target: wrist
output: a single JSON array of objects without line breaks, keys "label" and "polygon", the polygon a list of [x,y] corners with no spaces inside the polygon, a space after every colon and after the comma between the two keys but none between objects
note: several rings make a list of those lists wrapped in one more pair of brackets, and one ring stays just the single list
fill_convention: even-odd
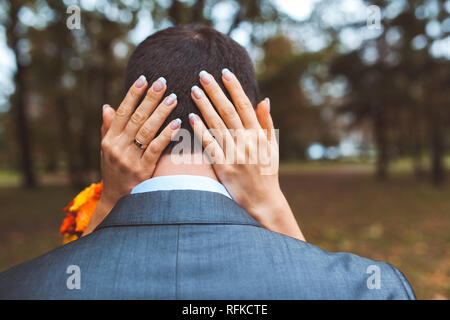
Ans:
[{"label": "wrist", "polygon": [[117,201],[118,200],[113,199],[113,198],[106,195],[102,194],[99,200],[97,207],[99,207],[103,210],[107,210],[109,212],[114,206]]},{"label": "wrist", "polygon": [[101,223],[115,205],[115,202],[111,199],[102,195],[99,200],[97,204],[96,208],[93,213],[87,227],[83,233],[82,236],[84,236],[94,231],[97,226]]},{"label": "wrist", "polygon": [[274,190],[255,206],[251,210],[250,214],[264,227],[269,230],[287,235],[300,240],[305,241],[305,239],[302,233],[288,202],[280,188]]},{"label": "wrist", "polygon": [[255,206],[254,211],[255,216],[256,216],[262,225],[266,226],[270,226],[279,225],[285,218],[290,212],[290,208],[282,192],[277,190],[277,191],[264,198],[264,200],[259,202],[257,206]]}]

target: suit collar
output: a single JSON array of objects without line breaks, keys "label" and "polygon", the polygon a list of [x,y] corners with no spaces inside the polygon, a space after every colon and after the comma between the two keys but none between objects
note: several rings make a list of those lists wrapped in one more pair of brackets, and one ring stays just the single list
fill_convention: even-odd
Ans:
[{"label": "suit collar", "polygon": [[120,226],[151,225],[192,224],[231,224],[261,226],[258,222],[239,206],[236,202],[221,194],[214,192],[191,190],[173,190],[171,191],[159,191],[140,193],[127,195],[121,198],[109,214],[104,220],[96,229],[96,230],[108,227]]}]

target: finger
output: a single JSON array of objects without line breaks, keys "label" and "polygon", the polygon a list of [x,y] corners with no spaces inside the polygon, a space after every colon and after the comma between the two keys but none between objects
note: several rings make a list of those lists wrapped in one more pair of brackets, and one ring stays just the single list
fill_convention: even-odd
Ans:
[{"label": "finger", "polygon": [[178,103],[176,94],[172,94],[165,98],[148,119],[144,123],[139,129],[135,137],[132,137],[132,139],[136,138],[135,139],[144,144],[150,144],[150,143],[156,135],[156,134],[166,119],[169,115],[174,109]]},{"label": "finger", "polygon": [[135,137],[137,132],[153,112],[158,104],[161,100],[165,92],[167,87],[165,78],[161,77],[154,82],[141,103],[131,116],[126,126],[124,131],[124,135],[128,137],[128,140],[132,141]]},{"label": "finger", "polygon": [[102,121],[103,119],[101,130],[101,134],[102,140],[110,128],[113,119],[115,115],[115,111],[110,105],[106,104],[104,104],[102,110]]},{"label": "finger", "polygon": [[215,166],[222,163],[223,164],[225,159],[225,155],[220,145],[214,137],[212,136],[203,122],[196,114],[191,113],[189,116],[189,120],[190,124],[193,129],[194,133],[198,138],[201,141],[202,145],[205,150],[213,165]]},{"label": "finger", "polygon": [[221,88],[212,75],[205,71],[201,71],[199,77],[200,75],[200,81],[202,85],[212,102],[214,106],[227,126],[229,128],[236,129],[243,128],[243,125],[239,116],[233,104],[229,100],[224,93]]},{"label": "finger", "polygon": [[125,127],[128,122],[130,117],[143,94],[148,84],[145,76],[141,75],[135,82],[129,90],[124,99],[117,110],[110,129],[112,134],[119,135]]},{"label": "finger", "polygon": [[204,118],[207,124],[210,129],[214,130],[216,137],[221,147],[225,149],[227,143],[232,143],[233,139],[225,124],[221,118],[217,113],[204,93],[198,86],[193,86],[191,92],[191,96]]},{"label": "finger", "polygon": [[267,136],[268,140],[271,140],[274,134],[274,127],[272,118],[270,112],[270,99],[266,98],[257,105],[256,112],[257,118],[262,129],[267,130]]},{"label": "finger", "polygon": [[241,120],[243,124],[246,128],[259,128],[259,124],[254,111],[252,104],[245,93],[240,83],[231,71],[226,68],[222,70],[222,80],[230,95],[236,108]]},{"label": "finger", "polygon": [[257,116],[263,130],[266,130],[266,136],[272,148],[276,149],[278,154],[278,140],[276,134],[277,133],[274,127],[273,121],[270,112],[270,99],[266,98],[257,106],[256,111]]},{"label": "finger", "polygon": [[182,122],[181,119],[177,118],[167,125],[161,133],[153,140],[151,142],[148,147],[145,151],[142,156],[142,160],[147,164],[151,163],[156,165],[156,164],[162,153],[168,145],[173,139],[173,138],[179,130]]}]

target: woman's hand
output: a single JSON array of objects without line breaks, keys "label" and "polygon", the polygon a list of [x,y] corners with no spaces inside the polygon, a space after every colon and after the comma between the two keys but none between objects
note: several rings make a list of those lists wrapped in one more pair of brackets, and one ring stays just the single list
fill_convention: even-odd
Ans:
[{"label": "woman's hand", "polygon": [[[103,185],[101,197],[88,226],[83,235],[90,234],[106,216],[116,203],[120,197],[130,193],[133,187],[143,181],[152,177],[157,162],[162,152],[171,141],[172,137],[178,132],[181,124],[181,119],[175,119],[155,138],[157,132],[167,117],[177,105],[177,98],[175,94],[168,95],[160,104],[166,90],[166,82],[163,77],[154,82],[139,106],[136,106],[147,88],[148,84],[144,76],[141,76],[132,86],[116,112],[108,105],[103,106],[103,117],[101,151],[101,170]],[[135,139],[144,146],[140,147],[135,143]]]},{"label": "woman's hand", "polygon": [[194,114],[189,115],[190,123],[208,155],[219,179],[224,185],[234,200],[267,229],[306,241],[280,188],[278,178],[278,146],[275,131],[270,113],[270,102],[267,98],[257,106],[256,112],[237,79],[228,69],[224,69],[222,80],[232,99],[233,103],[228,99],[212,75],[203,70],[200,74],[200,81],[208,96],[197,86],[193,86],[191,96],[213,133],[214,138],[199,117]]}]

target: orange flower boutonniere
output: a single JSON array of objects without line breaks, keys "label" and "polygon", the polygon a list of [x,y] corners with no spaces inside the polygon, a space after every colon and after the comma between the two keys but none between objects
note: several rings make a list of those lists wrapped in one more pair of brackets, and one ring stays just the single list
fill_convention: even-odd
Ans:
[{"label": "orange flower boutonniere", "polygon": [[63,210],[67,215],[64,219],[60,228],[60,233],[63,237],[63,243],[65,244],[79,238],[88,225],[92,215],[95,210],[101,195],[102,189],[102,182],[98,183],[93,183],[78,194]]}]

